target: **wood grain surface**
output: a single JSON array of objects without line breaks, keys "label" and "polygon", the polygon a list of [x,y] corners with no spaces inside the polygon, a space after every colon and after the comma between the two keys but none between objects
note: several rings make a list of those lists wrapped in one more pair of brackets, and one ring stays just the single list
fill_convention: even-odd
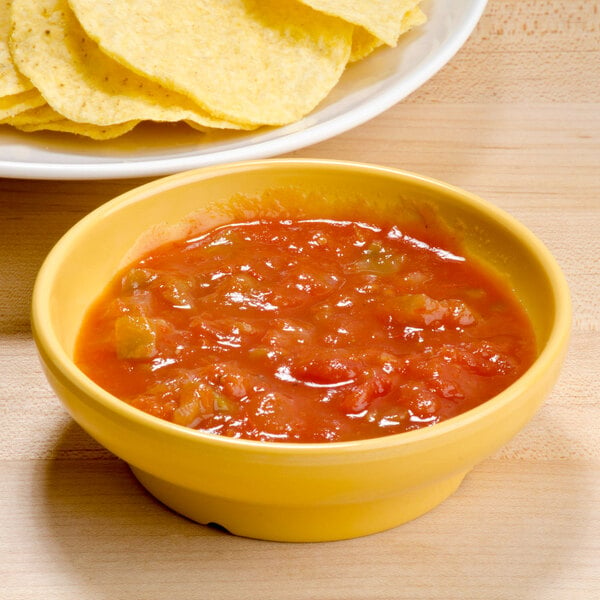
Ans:
[{"label": "wood grain surface", "polygon": [[427,515],[393,530],[356,540],[323,544],[277,544],[238,538],[191,523],[169,511],[144,492],[124,464],[95,443],[66,414],[44,380],[30,332],[29,311],[33,279],[48,250],[68,228],[92,209],[142,181],[52,182],[0,179],[0,600],[124,600],[172,598],[321,600],[430,599],[600,599],[600,2],[593,0],[491,0],[477,30],[451,62],[417,92],[379,117],[347,133],[288,156],[348,159],[400,167],[442,179],[485,197],[515,215],[544,241],[565,271],[573,295],[574,319],[570,350],[558,384],[532,423],[503,449],[473,470],[455,495]]}]

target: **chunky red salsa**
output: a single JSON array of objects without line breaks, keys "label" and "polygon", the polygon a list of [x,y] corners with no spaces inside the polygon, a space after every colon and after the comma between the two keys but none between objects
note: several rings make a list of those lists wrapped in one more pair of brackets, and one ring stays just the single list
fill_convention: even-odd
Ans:
[{"label": "chunky red salsa", "polygon": [[521,305],[503,281],[464,254],[453,238],[428,226],[417,232],[394,225],[373,225],[360,222],[320,220],[259,220],[222,226],[196,238],[165,244],[122,272],[93,307],[85,320],[76,349],[76,363],[99,385],[131,405],[163,419],[203,431],[233,437],[276,442],[332,442],[383,436],[429,426],[481,404],[509,385],[525,371],[536,356],[533,330]]}]

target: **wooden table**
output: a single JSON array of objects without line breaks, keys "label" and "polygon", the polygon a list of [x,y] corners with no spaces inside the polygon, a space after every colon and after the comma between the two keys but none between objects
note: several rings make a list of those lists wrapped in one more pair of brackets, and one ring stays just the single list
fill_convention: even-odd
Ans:
[{"label": "wooden table", "polygon": [[401,167],[439,178],[478,193],[512,213],[534,231],[556,256],[571,285],[574,308],[572,343],[560,381],[536,418],[516,439],[473,471],[456,494],[429,514],[394,530],[361,539],[327,544],[277,544],[237,538],[191,523],[161,506],[143,491],[124,464],[93,442],[64,412],[42,375],[29,329],[30,292],[37,269],[52,244],[79,218],[115,195],[137,185],[140,181],[62,182],[0,180],[0,516],[0,600],[58,600],[187,598],[326,599],[600,599],[600,310],[600,3],[595,0],[492,0],[475,34],[445,69],[405,101],[374,120],[335,139],[295,152],[293,156],[351,159]]}]

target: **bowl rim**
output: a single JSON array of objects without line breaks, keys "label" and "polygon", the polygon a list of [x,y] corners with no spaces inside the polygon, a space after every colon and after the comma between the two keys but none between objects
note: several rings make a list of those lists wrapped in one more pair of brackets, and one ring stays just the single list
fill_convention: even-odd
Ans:
[{"label": "bowl rim", "polygon": [[[568,285],[559,265],[542,241],[522,223],[500,207],[470,192],[434,178],[394,167],[352,161],[328,159],[279,158],[243,161],[199,168],[163,177],[136,187],[104,203],[83,217],[62,236],[50,251],[39,270],[33,288],[31,314],[32,331],[40,356],[47,356],[46,367],[73,384],[101,410],[112,413],[138,427],[146,428],[158,435],[174,436],[184,442],[207,444],[211,446],[261,454],[306,455],[320,454],[335,455],[381,450],[391,447],[408,446],[441,438],[501,409],[514,397],[543,377],[546,367],[562,355],[567,344],[571,322],[571,303]],[[64,260],[68,258],[70,248],[95,222],[132,203],[136,203],[167,189],[219,176],[251,170],[294,169],[354,170],[406,180],[425,188],[458,198],[460,202],[487,214],[501,227],[507,230],[524,245],[543,267],[553,293],[555,317],[546,343],[533,363],[522,376],[494,397],[467,411],[433,426],[411,431],[371,438],[348,441],[311,443],[301,442],[269,442],[226,437],[181,426],[153,416],[133,407],[103,389],[81,372],[59,342],[52,330],[48,294]]]}]

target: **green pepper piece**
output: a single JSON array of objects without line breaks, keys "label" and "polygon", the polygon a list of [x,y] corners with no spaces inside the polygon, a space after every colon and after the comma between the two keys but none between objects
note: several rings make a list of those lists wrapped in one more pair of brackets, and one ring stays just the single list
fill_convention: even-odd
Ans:
[{"label": "green pepper piece", "polygon": [[124,359],[146,359],[151,358],[157,354],[156,341],[157,333],[155,328],[150,320],[144,316],[136,315],[125,315],[118,318],[115,322],[115,328],[116,348],[118,357]]}]

